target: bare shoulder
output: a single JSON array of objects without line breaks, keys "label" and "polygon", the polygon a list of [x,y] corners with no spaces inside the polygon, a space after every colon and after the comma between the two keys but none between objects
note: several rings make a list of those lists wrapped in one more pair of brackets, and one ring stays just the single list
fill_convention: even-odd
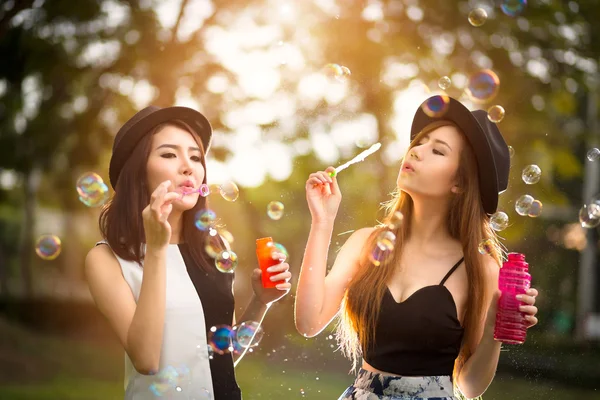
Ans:
[{"label": "bare shoulder", "polygon": [[353,247],[356,246],[360,246],[358,250],[362,249],[363,246],[366,242],[369,237],[377,228],[373,227],[364,227],[366,228],[361,228],[353,232],[350,236],[346,242],[344,246],[348,245]]},{"label": "bare shoulder", "polygon": [[354,273],[358,267],[361,253],[364,246],[369,237],[376,228],[370,227],[359,229],[352,233],[341,248],[337,256],[333,266],[328,276],[328,279],[341,279],[343,280],[354,275]]},{"label": "bare shoulder", "polygon": [[484,273],[486,285],[489,289],[490,295],[495,290],[497,290],[499,277],[500,265],[492,256],[486,254],[481,256],[482,264],[484,268]]},{"label": "bare shoulder", "polygon": [[120,275],[120,268],[118,260],[108,245],[104,244],[96,246],[89,250],[85,260],[85,274],[87,279],[93,278],[100,274],[105,276],[117,273]]}]

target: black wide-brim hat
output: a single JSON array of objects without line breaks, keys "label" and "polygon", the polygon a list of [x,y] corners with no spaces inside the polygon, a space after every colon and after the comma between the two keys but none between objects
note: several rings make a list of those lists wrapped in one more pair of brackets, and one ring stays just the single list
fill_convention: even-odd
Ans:
[{"label": "black wide-brim hat", "polygon": [[478,177],[482,203],[486,213],[493,214],[497,210],[499,194],[507,189],[510,165],[509,149],[497,125],[489,120],[488,113],[484,110],[469,111],[464,105],[454,98],[449,97],[449,103],[447,111],[440,117],[431,117],[426,114],[421,105],[415,114],[411,129],[411,140],[428,125],[436,121],[445,120],[450,121],[457,125],[464,134],[473,148],[478,168]]},{"label": "black wide-brim hat", "polygon": [[109,176],[111,185],[115,190],[121,170],[131,155],[135,147],[143,136],[150,132],[155,127],[163,123],[174,120],[178,120],[182,121],[188,125],[198,134],[201,139],[205,154],[208,153],[212,136],[212,128],[206,117],[199,112],[190,108],[177,106],[163,108],[156,106],[148,106],[138,112],[124,124],[118,132],[115,137],[109,168]]}]

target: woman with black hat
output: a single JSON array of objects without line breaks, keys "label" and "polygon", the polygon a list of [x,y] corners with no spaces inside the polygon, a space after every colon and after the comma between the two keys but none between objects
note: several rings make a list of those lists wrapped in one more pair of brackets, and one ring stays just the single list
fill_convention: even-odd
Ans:
[{"label": "woman with black hat", "polygon": [[[410,146],[402,162],[397,181],[397,191],[389,204],[384,226],[360,229],[353,233],[341,249],[330,272],[326,275],[326,258],[341,195],[336,177],[329,174],[333,168],[311,174],[306,183],[307,200],[313,218],[298,285],[295,307],[296,327],[301,334],[312,337],[322,331],[339,312],[338,338],[343,351],[353,361],[355,370],[362,356],[362,364],[355,382],[339,399],[453,399],[461,394],[469,398],[480,396],[493,380],[500,352],[500,343],[493,339],[498,288],[498,277],[502,254],[500,245],[490,225],[490,214],[496,212],[499,193],[507,188],[510,163],[509,150],[496,125],[490,122],[484,110],[471,111],[455,99],[450,99],[447,112],[440,118],[430,118],[419,108],[413,120]],[[520,306],[529,328],[537,323],[535,301],[538,292],[532,288],[521,300],[528,305]],[[380,241],[394,238],[386,230],[390,230],[396,237],[393,249]],[[478,245],[487,239],[488,254],[479,254]],[[388,248],[390,255],[383,260],[381,249]]]},{"label": "woman with black hat", "polygon": [[[233,274],[219,272],[204,247],[209,232],[195,228],[195,213],[207,207],[207,200],[195,191],[207,181],[205,157],[210,145],[212,130],[208,120],[197,111],[183,107],[162,108],[150,106],[137,113],[120,129],[115,138],[109,170],[110,182],[116,192],[100,215],[100,228],[104,239],[87,254],[85,272],[91,293],[100,311],[107,319],[125,349],[125,399],[153,399],[161,395],[173,399],[241,399],[241,393],[235,379],[233,355],[229,354],[211,356],[208,344],[208,330],[215,325],[235,325],[233,286]],[[278,273],[273,280],[282,282],[274,289],[263,289],[260,278],[260,269],[255,269],[252,278],[254,296],[240,320],[261,322],[270,304],[282,298],[290,290],[288,264],[281,263],[271,268]]]}]

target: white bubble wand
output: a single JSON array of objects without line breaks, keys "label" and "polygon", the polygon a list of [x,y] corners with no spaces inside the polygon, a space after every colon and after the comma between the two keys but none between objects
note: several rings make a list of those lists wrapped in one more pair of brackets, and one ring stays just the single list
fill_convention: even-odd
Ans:
[{"label": "white bubble wand", "polygon": [[336,169],[328,174],[332,177],[337,175],[340,172],[347,168],[351,165],[359,162],[364,161],[365,158],[379,150],[381,147],[381,143],[378,142],[370,147],[370,148],[362,152],[349,161],[335,168]]}]

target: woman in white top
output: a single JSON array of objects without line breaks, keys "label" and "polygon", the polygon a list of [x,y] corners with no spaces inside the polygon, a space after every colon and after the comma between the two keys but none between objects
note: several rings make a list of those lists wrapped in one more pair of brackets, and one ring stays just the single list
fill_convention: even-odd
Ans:
[{"label": "woman in white top", "polygon": [[[107,319],[125,349],[125,398],[134,400],[160,397],[172,399],[241,399],[241,392],[235,381],[234,365],[244,353],[209,354],[208,333],[212,326],[235,325],[233,287],[233,274],[219,272],[205,249],[208,231],[195,228],[195,214],[208,206],[206,198],[190,192],[206,182],[205,155],[210,145],[212,130],[207,119],[197,111],[183,107],[162,108],[150,106],[135,114],[119,131],[115,138],[109,171],[110,179],[115,195],[103,210],[100,219],[100,228],[104,239],[87,254],[85,272],[91,293],[99,310]],[[278,272],[272,281],[282,281],[273,289],[263,289],[260,278],[260,269],[255,269],[252,276],[254,295],[240,320],[261,322],[269,306],[289,292],[291,276],[287,262],[272,267],[271,272]]]}]

